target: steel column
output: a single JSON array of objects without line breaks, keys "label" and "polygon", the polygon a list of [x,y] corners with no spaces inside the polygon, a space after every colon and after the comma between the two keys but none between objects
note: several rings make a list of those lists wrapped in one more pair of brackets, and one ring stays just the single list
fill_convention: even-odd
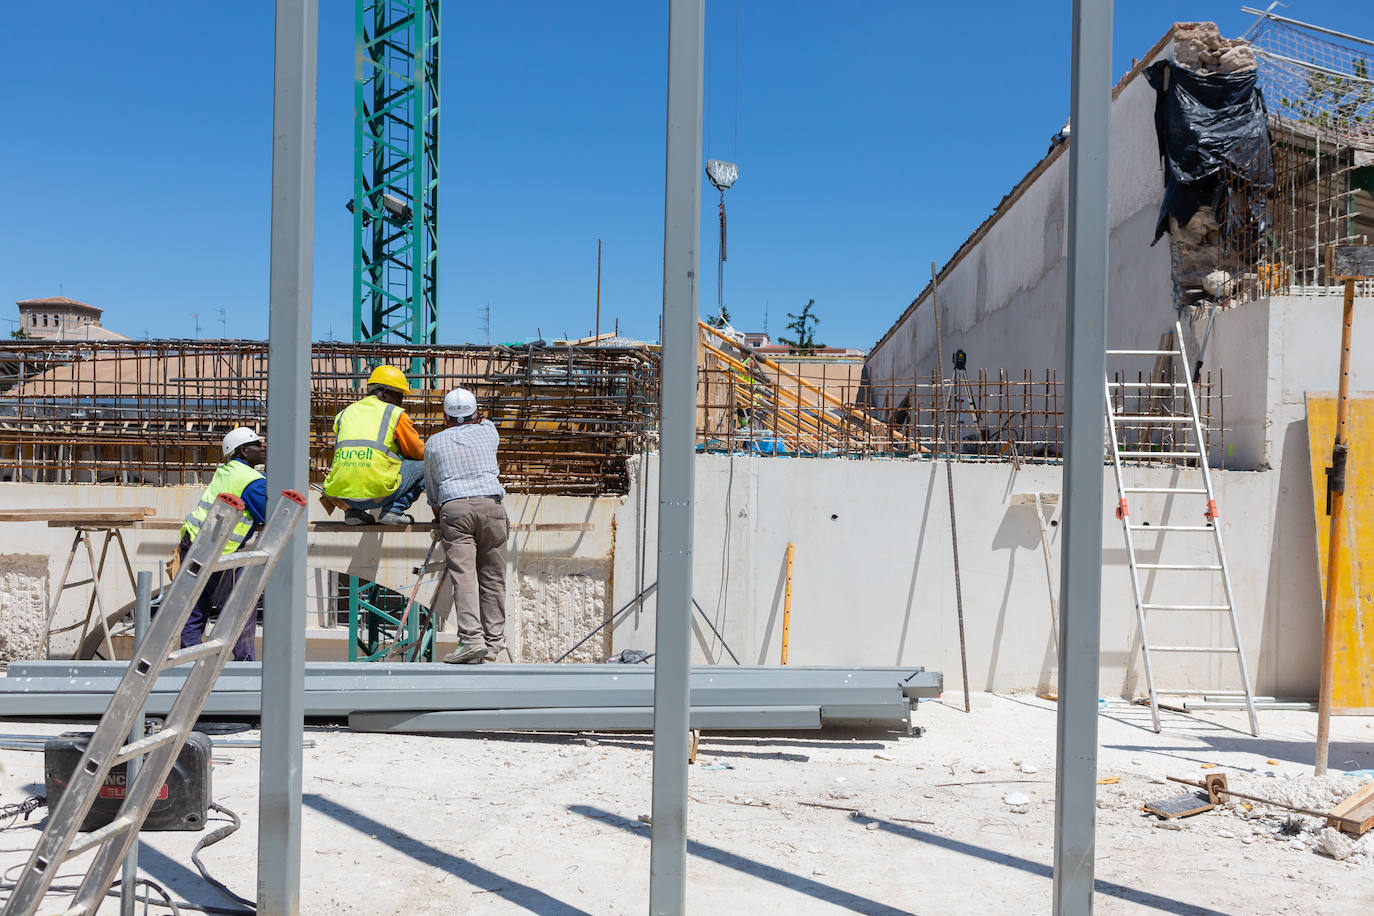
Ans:
[{"label": "steel column", "polygon": [[1072,16],[1071,116],[1072,134],[1070,141],[1066,347],[1067,411],[1060,608],[1057,748],[1053,910],[1057,914],[1087,914],[1092,912],[1094,877],[1103,490],[1104,392],[1103,388],[1109,231],[1109,134],[1111,107],[1112,0],[1074,0]]},{"label": "steel column", "polygon": [[700,0],[671,0],[669,7],[665,196],[659,519],[658,542],[658,594],[656,616],[650,913],[671,916],[684,913],[689,712],[690,623],[692,606],[692,534],[693,518],[701,181],[702,79],[704,48],[704,3]]},{"label": "steel column", "polygon": [[[268,416],[276,420],[268,432],[267,488],[272,495],[289,488],[308,494],[308,465],[316,85],[318,0],[276,0],[271,215]],[[299,913],[304,665],[305,655],[306,525],[295,528],[266,588],[262,688],[273,701],[262,705],[257,903],[262,916],[285,916]]]},{"label": "steel column", "polygon": [[[134,657],[142,647],[151,617],[152,572],[141,571],[137,573],[134,614]],[[121,885],[121,916],[133,916],[136,908],[139,840],[135,836],[125,857]],[[141,757],[135,757],[126,764],[126,787],[132,785],[142,764]],[[144,716],[140,714],[135,720],[129,735],[129,743],[142,739],[145,726]]]}]

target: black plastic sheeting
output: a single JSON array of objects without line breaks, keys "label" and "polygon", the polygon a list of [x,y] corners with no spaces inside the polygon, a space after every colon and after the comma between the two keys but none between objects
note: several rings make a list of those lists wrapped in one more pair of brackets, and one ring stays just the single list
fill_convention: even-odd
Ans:
[{"label": "black plastic sheeting", "polygon": [[[1274,180],[1267,112],[1255,69],[1241,73],[1204,75],[1164,60],[1146,68],[1145,76],[1156,92],[1155,123],[1160,154],[1165,164],[1165,192],[1154,240],[1158,241],[1169,228],[1169,215],[1184,227],[1204,205],[1213,209],[1226,248],[1249,249],[1270,227],[1265,200]],[[1237,187],[1246,189],[1240,194],[1232,193]]]}]

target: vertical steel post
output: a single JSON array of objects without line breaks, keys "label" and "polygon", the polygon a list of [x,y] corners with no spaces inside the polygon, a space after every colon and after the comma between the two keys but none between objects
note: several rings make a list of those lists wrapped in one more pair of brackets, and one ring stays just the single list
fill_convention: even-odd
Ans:
[{"label": "vertical steel post", "polygon": [[[149,625],[151,613],[152,574],[148,571],[137,572],[134,612],[134,657],[141,646]],[[121,916],[133,916],[137,904],[138,840],[135,836],[124,861],[121,885]],[[137,756],[127,762],[125,788],[132,785],[142,762],[142,758]],[[142,738],[145,726],[144,716],[140,714],[135,719],[129,735],[130,744]]]},{"label": "vertical steel post", "polygon": [[677,916],[685,911],[686,818],[689,709],[690,618],[692,605],[693,470],[696,408],[701,180],[702,78],[704,47],[704,5],[702,0],[670,0],[669,9],[663,296],[658,578],[656,622],[650,912],[656,916]]},{"label": "vertical steel post", "polygon": [[1061,916],[1092,913],[1094,877],[1103,490],[1104,376],[1109,230],[1109,137],[1113,0],[1074,0],[1072,14],[1071,120],[1069,191],[1066,370],[1068,378],[1061,577],[1053,911]]},{"label": "vertical steel post", "polygon": [[[308,493],[310,362],[317,40],[318,0],[276,0],[269,301],[269,349],[268,416],[274,420],[268,430],[267,485],[270,495],[289,488]],[[306,525],[296,527],[266,587],[262,693],[271,700],[262,704],[257,902],[262,916],[285,916],[299,913],[299,900],[306,573]]]}]

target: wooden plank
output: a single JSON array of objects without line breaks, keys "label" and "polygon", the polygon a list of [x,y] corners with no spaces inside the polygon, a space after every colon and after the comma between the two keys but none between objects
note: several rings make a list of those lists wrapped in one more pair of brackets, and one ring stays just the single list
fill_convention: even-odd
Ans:
[{"label": "wooden plank", "polygon": [[[1332,687],[1332,713],[1343,715],[1362,715],[1374,706],[1374,607],[1363,597],[1374,590],[1374,392],[1350,392],[1347,432],[1350,448],[1347,460],[1343,541],[1339,574],[1341,583],[1338,596]],[[1307,392],[1306,409],[1319,578],[1324,607],[1330,520],[1326,513],[1326,470],[1329,466],[1336,427],[1336,398],[1332,393]]]},{"label": "wooden plank", "polygon": [[1346,831],[1358,835],[1362,835],[1374,827],[1374,782],[1370,782],[1335,806],[1328,813],[1327,826]]},{"label": "wooden plank", "polygon": [[1191,816],[1211,810],[1217,806],[1209,800],[1207,796],[1199,792],[1195,792],[1143,804],[1143,810],[1166,819]]},{"label": "wooden plank", "polygon": [[1362,280],[1374,278],[1374,246],[1366,245],[1333,245],[1328,248],[1327,267],[1327,279],[1331,281]]},{"label": "wooden plank", "polygon": [[[339,532],[365,532],[369,533],[390,532],[431,533],[435,526],[434,522],[424,522],[402,526],[377,524],[356,526],[340,521],[318,521],[309,523],[308,530],[322,533]],[[512,523],[509,530],[520,532],[583,532],[595,530],[595,524],[587,522],[552,522],[548,523]],[[183,523],[183,519],[163,517],[151,517],[132,522],[129,526],[144,530],[170,530],[179,529]],[[49,523],[50,527],[73,527],[84,522],[57,520]]]},{"label": "wooden plank", "polygon": [[139,520],[151,515],[155,510],[150,507],[129,507],[83,508],[64,507],[60,508],[40,508],[0,510],[0,522],[25,522],[59,520],[89,521],[111,521]]},{"label": "wooden plank", "polygon": [[[319,532],[396,532],[431,533],[437,523],[431,522],[422,522],[409,525],[350,525],[341,521],[321,521],[309,523],[308,530]],[[592,531],[595,527],[593,523],[511,523],[510,531],[537,532],[577,532]]]}]

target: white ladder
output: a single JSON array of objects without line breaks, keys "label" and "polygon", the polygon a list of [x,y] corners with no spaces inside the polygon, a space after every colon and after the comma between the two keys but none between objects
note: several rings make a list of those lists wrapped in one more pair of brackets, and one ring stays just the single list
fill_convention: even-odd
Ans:
[{"label": "white ladder", "polygon": [[[1175,324],[1173,350],[1107,350],[1107,356],[1166,357],[1175,362],[1171,380],[1130,383],[1106,380],[1106,406],[1113,465],[1119,498],[1117,514],[1122,523],[1129,564],[1154,731],[1160,732],[1158,693],[1184,694],[1192,691],[1159,690],[1154,681],[1151,652],[1232,654],[1238,662],[1243,689],[1233,694],[1244,696],[1252,734],[1259,734],[1254,698],[1239,626],[1195,390],[1189,380],[1192,375],[1180,323]],[[1234,644],[1229,646],[1197,645],[1152,645],[1148,637],[1147,611],[1204,614],[1227,613]],[[1204,573],[1220,577],[1225,603],[1166,604],[1149,602],[1143,594],[1140,572],[1177,572],[1192,576]],[[1136,554],[1135,533],[1141,531],[1160,535],[1161,553],[1164,532],[1191,536],[1210,535],[1215,555],[1197,563],[1141,563]],[[1130,498],[1138,493],[1205,498],[1204,524],[1136,524],[1130,513]],[[1163,459],[1193,459],[1201,477],[1201,486],[1131,487],[1124,485],[1122,459]],[[1175,401],[1178,389],[1185,389],[1188,415],[1142,413],[1118,414],[1113,402],[1113,389],[1123,388],[1165,392]],[[1177,430],[1168,451],[1122,445],[1121,426],[1136,430],[1156,425]],[[1183,426],[1191,426],[1191,438],[1183,431]],[[1222,691],[1206,691],[1214,696]]]},{"label": "white ladder", "polygon": [[[41,904],[63,862],[93,849],[98,850],[65,916],[92,916],[98,909],[160,791],[239,636],[256,610],[258,599],[294,527],[305,510],[306,501],[299,493],[285,490],[267,520],[256,547],[224,555],[222,551],[245,509],[241,500],[226,494],[216,499],[168,590],[143,642],[130,663],[61,798],[53,808],[43,832],[3,910],[3,916],[31,916]],[[183,625],[213,572],[242,568],[214,627],[201,645],[178,648]],[[130,742],[130,731],[161,672],[189,662],[193,665],[159,732]],[[112,822],[78,838],[79,830],[112,766],[147,755]]]}]

